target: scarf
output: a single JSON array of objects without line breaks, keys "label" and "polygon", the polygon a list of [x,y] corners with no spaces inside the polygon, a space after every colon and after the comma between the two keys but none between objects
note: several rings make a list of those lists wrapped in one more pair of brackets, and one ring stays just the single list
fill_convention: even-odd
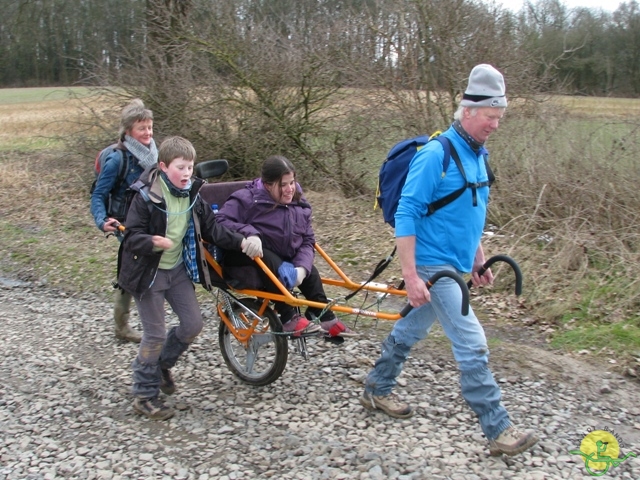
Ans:
[{"label": "scarf", "polygon": [[158,153],[156,145],[152,138],[149,147],[147,147],[127,134],[125,137],[123,144],[131,154],[133,154],[138,160],[138,164],[145,170],[151,166],[156,165],[158,160]]},{"label": "scarf", "polygon": [[172,196],[180,198],[185,198],[189,196],[191,188],[193,183],[190,181],[187,187],[183,189],[180,189],[173,184],[168,178],[164,171],[160,171],[160,175],[170,192]]},{"label": "scarf", "polygon": [[469,145],[473,151],[477,154],[483,146],[483,143],[481,143],[472,138],[464,129],[461,124],[459,120],[455,120],[452,125],[454,129]]}]

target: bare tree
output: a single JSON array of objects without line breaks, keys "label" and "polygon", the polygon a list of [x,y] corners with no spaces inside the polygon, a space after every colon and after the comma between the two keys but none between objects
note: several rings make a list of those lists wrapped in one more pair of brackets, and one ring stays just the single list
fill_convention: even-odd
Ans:
[{"label": "bare tree", "polygon": [[473,64],[490,62],[506,73],[510,96],[537,92],[535,51],[526,52],[519,48],[515,18],[496,8],[463,0],[409,0],[399,3],[391,0],[335,2],[317,0],[268,2],[240,0],[219,3],[166,0],[147,0],[149,22],[145,32],[146,43],[137,61],[120,70],[117,84],[128,96],[141,96],[155,112],[158,135],[183,134],[195,143],[201,158],[221,157],[230,160],[234,177],[254,176],[260,163],[268,154],[284,154],[296,162],[306,183],[334,183],[351,195],[365,194],[372,186],[371,162],[362,160],[385,149],[403,137],[447,127]]}]

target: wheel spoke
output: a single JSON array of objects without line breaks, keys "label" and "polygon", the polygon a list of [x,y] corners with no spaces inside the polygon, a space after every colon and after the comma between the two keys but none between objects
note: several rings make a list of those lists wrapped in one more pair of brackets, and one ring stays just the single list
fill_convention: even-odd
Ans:
[{"label": "wheel spoke", "polygon": [[[261,317],[263,322],[244,344],[236,338],[225,323],[221,321],[219,332],[219,342],[222,354],[226,364],[234,374],[244,381],[254,385],[265,385],[273,382],[281,375],[285,368],[288,355],[288,343],[285,336],[272,334],[272,330],[281,330],[280,321],[271,308],[267,308]],[[254,320],[251,315],[244,315],[245,309],[250,309],[254,314],[260,309],[261,303],[254,299],[239,299],[242,305],[237,305],[235,299],[233,309],[236,318],[242,318],[243,322],[242,329],[248,329]],[[251,317],[251,323],[245,324]]]}]

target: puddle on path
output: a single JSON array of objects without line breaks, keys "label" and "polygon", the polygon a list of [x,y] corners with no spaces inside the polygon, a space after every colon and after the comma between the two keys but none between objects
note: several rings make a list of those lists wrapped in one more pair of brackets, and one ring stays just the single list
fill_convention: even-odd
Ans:
[{"label": "puddle on path", "polygon": [[18,287],[24,287],[29,285],[29,283],[23,281],[1,277],[0,278],[0,286],[13,288]]}]

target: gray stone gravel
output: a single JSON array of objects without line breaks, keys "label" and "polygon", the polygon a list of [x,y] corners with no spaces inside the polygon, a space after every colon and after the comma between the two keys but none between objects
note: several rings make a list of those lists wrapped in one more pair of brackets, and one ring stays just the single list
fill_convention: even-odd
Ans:
[{"label": "gray stone gravel", "polygon": [[[449,352],[437,338],[426,341],[408,360],[397,393],[418,407],[412,419],[400,420],[365,411],[358,402],[364,378],[376,357],[387,325],[362,329],[363,335],[337,346],[314,339],[307,342],[312,357],[307,361],[291,352],[283,377],[267,387],[253,387],[238,381],[224,365],[217,343],[217,320],[213,314],[213,301],[201,304],[208,321],[204,331],[174,370],[178,392],[166,400],[180,411],[169,422],[152,421],[133,414],[130,393],[130,368],[137,346],[117,342],[112,335],[111,304],[67,297],[38,285],[0,282],[0,322],[4,325],[0,339],[0,479],[242,479],[265,478],[292,479],[532,479],[589,479],[581,458],[568,452],[578,448],[588,428],[610,428],[624,443],[624,451],[640,452],[639,384],[607,373],[599,365],[580,364],[572,370],[562,356],[554,359],[567,369],[560,378],[537,366],[554,364],[539,362],[517,372],[492,365],[502,384],[504,401],[515,423],[537,429],[542,440],[530,451],[512,458],[489,456],[486,442],[473,415],[460,396],[456,371]],[[640,479],[640,458],[631,458],[602,477]],[[604,380],[610,393],[600,392]],[[583,381],[592,373],[593,382]]]}]

